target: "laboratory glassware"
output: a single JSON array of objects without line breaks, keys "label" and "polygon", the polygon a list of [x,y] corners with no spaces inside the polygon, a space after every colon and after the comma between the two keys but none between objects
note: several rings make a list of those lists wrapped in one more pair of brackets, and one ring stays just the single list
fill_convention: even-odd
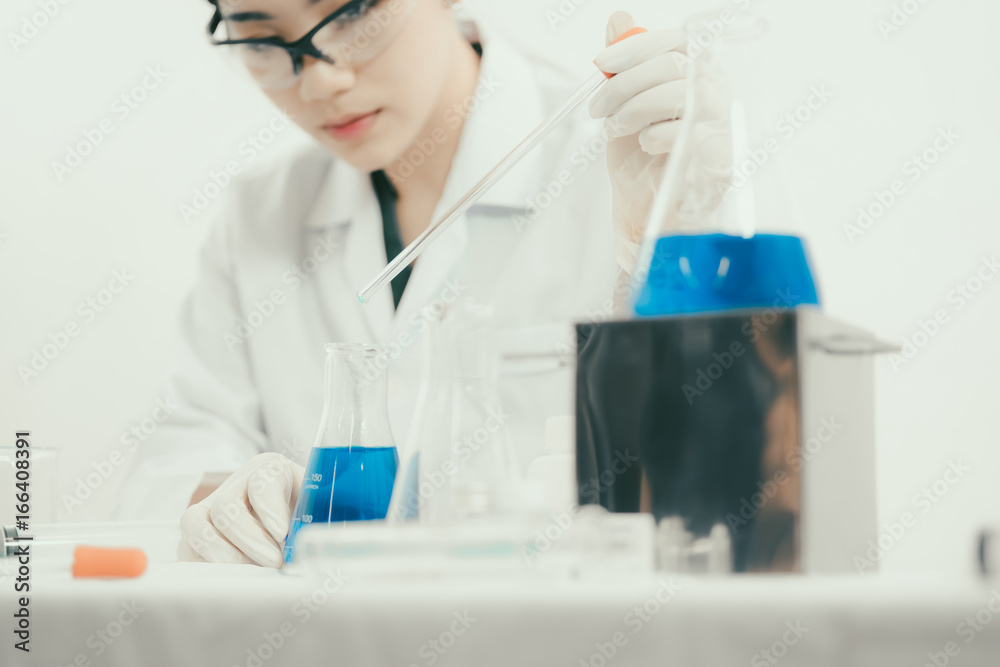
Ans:
[{"label": "laboratory glassware", "polygon": [[780,79],[766,73],[774,72],[784,55],[772,40],[763,39],[770,29],[761,17],[745,12],[728,12],[728,22],[720,23],[718,13],[697,15],[684,22],[687,36],[686,93],[679,133],[649,217],[633,275],[633,308],[637,316],[658,316],[772,306],[784,294],[793,295],[792,302],[781,302],[784,308],[819,302],[803,239],[791,233],[800,229],[802,217],[793,215],[784,169],[787,151],[780,150],[798,121],[787,119],[787,94]]},{"label": "laboratory glassware", "polygon": [[[875,533],[873,378],[873,354],[883,348],[866,332],[824,317],[802,239],[794,235],[809,218],[794,212],[783,170],[791,157],[790,137],[811,130],[803,124],[813,109],[777,74],[787,62],[786,48],[767,36],[767,24],[748,12],[700,15],[684,25],[688,36],[685,107],[635,268],[634,320],[577,324],[577,480],[600,479],[603,486],[589,499],[615,512],[648,512],[662,520],[663,566],[683,570],[725,570],[727,531],[734,572],[840,572],[853,570],[852,558]],[[829,416],[846,425],[820,457],[809,453],[821,434],[830,439]],[[608,469],[615,459],[628,464]]]},{"label": "laboratory glassware", "polygon": [[447,374],[449,350],[440,318],[433,318],[428,323],[421,340],[421,381],[417,395],[413,418],[405,445],[403,461],[397,476],[388,514],[389,522],[406,522],[418,520],[425,523],[448,523],[452,517],[450,509],[450,475],[454,470],[450,448],[451,436],[451,399]]},{"label": "laboratory glassware", "polygon": [[713,525],[708,535],[700,538],[695,538],[693,534],[686,530],[683,518],[679,516],[662,517],[658,524],[656,537],[657,567],[659,571],[684,573],[727,574],[732,573],[732,539],[728,528],[723,522]]},{"label": "laboratory glassware", "polygon": [[404,458],[389,514],[390,521],[418,521],[424,523],[449,523],[508,513],[516,506],[516,490],[520,477],[509,434],[508,416],[503,411],[497,386],[499,359],[492,308],[464,301],[448,307],[440,320],[432,321],[424,334],[423,347],[424,359],[422,384]]},{"label": "laboratory glassware", "polygon": [[[651,515],[636,513],[610,513],[595,504],[543,517],[521,514],[497,515],[475,521],[441,524],[412,522],[402,523],[359,522],[339,529],[318,525],[303,531],[299,538],[295,563],[298,572],[307,576],[322,577],[339,568],[362,581],[382,582],[410,578],[423,582],[430,576],[437,580],[485,579],[537,577],[544,579],[586,578],[620,582],[622,577],[648,576],[653,574],[656,561],[656,524]],[[695,553],[692,560],[697,560],[701,554]]]},{"label": "laboratory glassware", "polygon": [[302,526],[314,523],[336,523],[385,519],[399,460],[395,443],[388,420],[387,401],[387,370],[389,351],[387,346],[370,344],[334,343],[326,346],[324,407],[316,439],[307,464],[302,486],[285,543],[285,562],[292,562],[295,537]]}]

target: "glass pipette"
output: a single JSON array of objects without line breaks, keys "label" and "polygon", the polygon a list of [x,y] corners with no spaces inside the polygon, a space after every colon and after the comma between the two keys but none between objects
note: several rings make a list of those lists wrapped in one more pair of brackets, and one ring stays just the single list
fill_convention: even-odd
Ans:
[{"label": "glass pipette", "polygon": [[[598,71],[585,81],[562,105],[519,144],[457,202],[437,220],[432,223],[391,261],[381,273],[357,294],[360,302],[366,303],[419,256],[430,244],[458,219],[516,164],[558,126],[575,109],[606,83],[614,75]],[[617,39],[615,43],[648,30],[637,27],[626,32]]]}]

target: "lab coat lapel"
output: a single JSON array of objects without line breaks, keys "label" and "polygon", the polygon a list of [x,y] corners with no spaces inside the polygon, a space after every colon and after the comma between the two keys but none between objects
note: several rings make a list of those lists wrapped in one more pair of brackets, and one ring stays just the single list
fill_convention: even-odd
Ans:
[{"label": "lab coat lapel", "polygon": [[351,313],[337,313],[337,317],[352,316],[359,318],[370,337],[369,341],[382,342],[388,335],[393,315],[392,291],[386,289],[378,293],[369,304],[360,304],[355,294],[385,267],[386,260],[380,208],[368,175],[358,171],[343,161],[334,159],[326,186],[306,222],[307,231],[316,231],[342,225],[347,226],[344,242],[343,261],[335,268],[343,282],[343,288],[351,294],[349,300]]},{"label": "lab coat lapel", "polygon": [[[434,212],[432,221],[436,220],[459,200],[526,136],[544,120],[544,104],[528,61],[507,42],[490,33],[482,32],[476,25],[466,24],[470,39],[477,39],[484,46],[477,91],[462,130],[462,134],[442,196]],[[487,209],[500,214],[503,220],[478,222],[486,224],[503,224],[515,214],[523,211],[529,198],[542,182],[541,148],[537,148],[482,197],[478,203],[425,251],[415,264],[391,329],[393,335],[410,321],[411,315],[441,296],[446,287],[445,280],[461,258],[469,243],[468,215]]]}]

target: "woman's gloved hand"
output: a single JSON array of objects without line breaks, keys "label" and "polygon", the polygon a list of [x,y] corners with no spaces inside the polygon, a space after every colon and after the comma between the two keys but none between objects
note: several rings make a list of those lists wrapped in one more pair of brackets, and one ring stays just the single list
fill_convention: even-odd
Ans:
[{"label": "woman's gloved hand", "polygon": [[282,565],[284,542],[294,507],[299,495],[305,471],[302,466],[277,453],[268,452],[253,457],[205,499],[187,509],[180,519],[181,541],[178,547],[178,559],[186,561],[204,561],[226,563],[250,563],[277,568]]},{"label": "woman's gloved hand", "polygon": [[612,212],[615,228],[620,240],[618,258],[620,266],[630,270],[633,265],[655,195],[663,179],[668,157],[678,136],[685,103],[687,55],[687,37],[683,29],[653,31],[636,35],[615,44],[614,40],[636,25],[630,14],[619,11],[610,17],[607,29],[607,48],[596,57],[596,64],[602,70],[616,75],[591,99],[590,112],[593,118],[605,118],[608,137],[607,160],[612,186]]}]

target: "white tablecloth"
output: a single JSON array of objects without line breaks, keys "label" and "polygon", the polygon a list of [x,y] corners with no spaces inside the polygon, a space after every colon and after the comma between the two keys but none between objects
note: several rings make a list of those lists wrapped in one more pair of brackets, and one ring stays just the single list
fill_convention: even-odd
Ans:
[{"label": "white tablecloth", "polygon": [[918,666],[931,663],[965,665],[1000,665],[1000,588],[975,581],[940,581],[916,578],[864,577],[741,576],[721,579],[692,579],[646,576],[613,582],[577,581],[545,583],[534,581],[374,583],[347,578],[342,581],[296,578],[256,567],[185,563],[154,563],[141,579],[113,581],[72,580],[67,571],[35,572],[32,579],[30,655],[13,650],[12,619],[14,600],[11,577],[3,581],[0,665],[196,665],[257,667],[283,665],[538,665],[553,666],[699,665]]}]

